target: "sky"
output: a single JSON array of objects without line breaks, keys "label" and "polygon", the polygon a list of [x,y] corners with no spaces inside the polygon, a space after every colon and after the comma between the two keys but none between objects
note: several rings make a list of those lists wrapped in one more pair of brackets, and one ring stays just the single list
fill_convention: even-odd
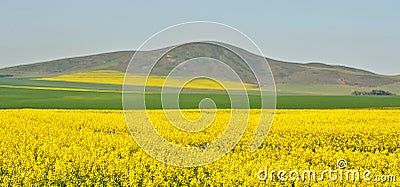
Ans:
[{"label": "sky", "polygon": [[136,49],[149,37],[155,33],[169,26],[184,22],[195,21],[211,21],[226,24],[239,30],[255,41],[265,55],[271,58],[295,62],[316,62],[360,68],[381,74],[394,75],[400,74],[400,1],[371,1],[367,0],[341,1],[314,0],[304,1],[256,1],[239,3],[232,1],[181,1],[171,0],[167,1],[143,0],[134,1],[120,0],[111,1],[95,0],[80,1],[76,0],[62,1],[46,0],[30,1],[8,0],[0,0],[0,67],[7,67],[16,65],[105,52]]}]

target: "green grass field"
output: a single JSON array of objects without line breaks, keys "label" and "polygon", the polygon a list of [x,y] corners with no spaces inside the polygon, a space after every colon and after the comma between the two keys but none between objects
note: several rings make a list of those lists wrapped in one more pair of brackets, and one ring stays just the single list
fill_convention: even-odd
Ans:
[{"label": "green grass field", "polygon": [[[0,81],[0,109],[23,108],[60,109],[122,109],[122,104],[121,85],[56,81],[34,80],[23,78],[2,78]],[[355,96],[343,95],[349,88],[345,87],[341,88],[337,86],[327,85],[318,86],[314,85],[278,85],[277,109],[315,109],[360,108],[377,108],[400,107],[400,96]],[[216,104],[218,108],[231,108],[231,103],[229,97],[221,91],[213,92],[199,89],[195,90],[197,94],[186,92],[180,95],[179,103],[181,108],[198,108],[199,102],[205,98],[211,98]],[[155,94],[152,92],[159,92],[160,88],[149,88],[150,94],[146,94],[146,104],[148,109],[162,109],[160,94]],[[249,98],[251,108],[260,108],[260,96],[250,94]],[[301,93],[302,90],[310,92],[309,94]],[[328,95],[328,93],[337,93],[333,95]],[[327,92],[322,94],[321,89]],[[79,89],[86,89],[80,92]]]},{"label": "green grass field", "polygon": [[116,90],[120,90],[121,86],[120,85],[110,84],[98,84],[79,82],[74,82],[56,81],[36,80],[24,78],[0,78],[0,85],[24,86],[30,86],[51,87],[55,87],[72,88],[76,88],[97,89],[101,88],[102,89]]},{"label": "green grass field", "polygon": [[[79,91],[41,90],[13,88],[0,88],[0,108],[4,109],[15,108],[38,108],[47,109],[52,108],[61,109],[122,109],[122,104],[121,93],[83,92]],[[282,109],[289,109],[293,108],[298,109],[302,108],[306,109],[310,108],[320,109],[324,108],[328,109],[343,108],[375,108],[400,107],[400,97],[396,96],[389,97],[367,96],[299,96],[290,95],[286,96],[277,96],[277,108]],[[197,108],[200,100],[207,97],[213,99],[219,108],[230,108],[230,103],[229,98],[223,94],[182,94],[180,97],[180,104],[181,108]],[[148,94],[146,98],[148,109],[161,109],[160,94]],[[251,95],[250,102],[252,108],[259,108],[259,96]]]}]

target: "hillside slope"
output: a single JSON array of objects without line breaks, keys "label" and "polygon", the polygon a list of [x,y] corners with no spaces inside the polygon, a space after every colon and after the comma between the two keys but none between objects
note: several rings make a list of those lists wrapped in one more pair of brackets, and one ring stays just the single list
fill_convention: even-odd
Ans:
[{"label": "hillside slope", "polygon": [[[322,84],[343,85],[365,87],[375,87],[387,85],[392,85],[400,82],[399,76],[390,76],[380,75],[370,72],[353,68],[341,66],[335,66],[318,63],[312,63],[306,64],[285,62],[272,59],[267,59],[274,75],[276,84]],[[124,72],[134,52],[132,51],[121,51],[117,52],[105,53],[94,55],[70,58],[18,66],[0,69],[0,77],[12,76],[15,77],[50,77],[80,72],[84,72],[96,70],[114,70]],[[146,58],[137,63],[132,65],[134,69],[139,69],[146,67],[149,60],[155,60],[155,56],[150,52],[138,52],[143,53]],[[177,59],[165,58],[166,64],[174,63]],[[203,67],[206,69],[213,69],[209,67]]]}]

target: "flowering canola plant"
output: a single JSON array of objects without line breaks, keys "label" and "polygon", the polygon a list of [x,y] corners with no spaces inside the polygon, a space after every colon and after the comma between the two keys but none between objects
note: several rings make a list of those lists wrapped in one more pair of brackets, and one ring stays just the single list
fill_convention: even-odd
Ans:
[{"label": "flowering canola plant", "polygon": [[[337,159],[345,159],[348,163],[347,168],[360,170],[369,169],[374,175],[389,175],[400,176],[400,110],[277,110],[274,122],[266,140],[255,152],[248,152],[248,145],[251,141],[256,123],[250,121],[243,137],[236,147],[221,159],[210,164],[198,167],[179,167],[167,165],[148,156],[134,141],[125,122],[122,111],[110,110],[44,110],[25,109],[21,110],[0,110],[0,185],[5,186],[23,185],[28,186],[48,185],[67,186],[107,185],[116,186],[146,186],[150,185],[171,186],[260,186],[264,185],[301,186],[363,186],[367,185],[390,186],[400,186],[398,181],[385,182],[372,180],[368,181],[332,181],[328,180],[318,181],[286,181],[272,180],[260,181],[257,177],[258,172],[267,166],[276,170],[310,170],[321,171],[328,168],[336,168]],[[204,131],[192,134],[179,131],[162,122],[156,124],[155,128],[169,141],[178,144],[190,146],[200,146],[205,142],[215,140],[225,127],[227,111],[221,110],[212,125]],[[196,119],[200,115],[195,111],[183,111],[185,117]],[[149,110],[149,115],[156,115],[161,111]],[[258,110],[251,110],[253,114]]]}]

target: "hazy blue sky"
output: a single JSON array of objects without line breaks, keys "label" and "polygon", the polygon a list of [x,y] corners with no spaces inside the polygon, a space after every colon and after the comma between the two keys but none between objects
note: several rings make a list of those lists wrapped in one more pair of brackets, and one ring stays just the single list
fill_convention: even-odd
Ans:
[{"label": "hazy blue sky", "polygon": [[400,1],[304,1],[300,2],[288,1],[256,1],[252,3],[237,3],[233,1],[200,1],[196,2],[180,1],[117,1],[103,1],[99,0],[87,1],[70,0],[66,1],[42,0],[34,1],[0,0],[0,67],[29,63],[53,59],[119,50],[135,49],[151,35],[168,26],[183,22],[198,20],[214,21],[227,24],[237,28],[253,39],[268,57],[301,62],[316,61],[331,64],[336,64],[362,68],[385,74],[400,74]]}]

